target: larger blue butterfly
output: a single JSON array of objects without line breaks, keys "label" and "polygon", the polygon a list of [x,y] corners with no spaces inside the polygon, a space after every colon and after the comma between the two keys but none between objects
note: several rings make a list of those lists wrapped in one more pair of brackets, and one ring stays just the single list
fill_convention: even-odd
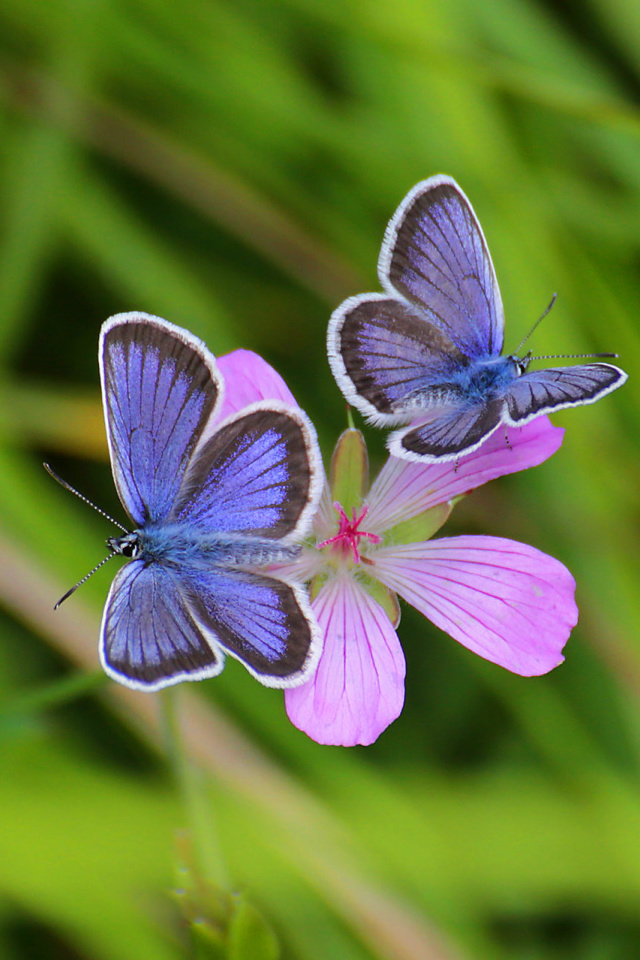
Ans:
[{"label": "larger blue butterfly", "polygon": [[502,356],[504,315],[496,276],[482,229],[465,194],[451,177],[439,175],[417,184],[402,202],[386,229],[377,271],[385,293],[369,293],[347,299],[333,312],[328,331],[328,352],[331,369],[345,398],[377,426],[411,424],[389,435],[388,448],[394,456],[421,462],[451,461],[478,448],[501,424],[521,426],[541,414],[570,406],[591,403],[625,383],[626,374],[614,365],[600,362],[528,372],[530,357]]},{"label": "larger blue butterfly", "polygon": [[222,671],[226,652],[240,660],[264,685],[276,687],[294,686],[308,678],[319,658],[320,634],[303,587],[258,568],[292,557],[313,516],[321,491],[320,457],[314,430],[304,413],[277,401],[255,403],[211,428],[221,404],[224,385],[214,359],[204,344],[186,331],[158,318],[140,312],[114,315],[101,328],[99,355],[105,418],[113,474],[119,497],[132,523],[133,531],[107,541],[113,552],[131,559],[116,575],[105,606],[101,631],[100,657],[105,670],[113,678],[136,689],[153,690],[178,682],[214,676]]}]

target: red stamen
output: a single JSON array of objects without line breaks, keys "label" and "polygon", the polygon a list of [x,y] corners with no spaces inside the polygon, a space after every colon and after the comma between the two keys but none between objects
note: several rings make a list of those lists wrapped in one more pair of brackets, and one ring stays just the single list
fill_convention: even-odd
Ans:
[{"label": "red stamen", "polygon": [[344,555],[351,553],[355,563],[368,561],[360,556],[359,547],[360,540],[364,537],[376,544],[381,542],[381,537],[375,534],[360,530],[359,526],[366,516],[369,507],[364,505],[361,512],[357,517],[355,508],[353,508],[351,521],[347,516],[339,502],[334,502],[333,506],[339,514],[339,529],[336,535],[318,544],[317,550],[332,545]]}]

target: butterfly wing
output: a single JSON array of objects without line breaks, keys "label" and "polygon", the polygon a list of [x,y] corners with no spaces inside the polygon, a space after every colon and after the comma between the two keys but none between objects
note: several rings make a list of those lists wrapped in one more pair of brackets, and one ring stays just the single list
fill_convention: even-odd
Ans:
[{"label": "butterfly wing", "polygon": [[104,669],[114,679],[136,689],[150,691],[185,680],[197,680],[217,675],[224,667],[224,656],[210,636],[206,637],[187,605],[182,578],[177,571],[157,563],[146,564],[141,560],[133,560],[116,573],[104,610],[101,632],[100,657]]},{"label": "butterfly wing", "polygon": [[365,294],[345,301],[333,314],[328,329],[327,341],[329,361],[335,378],[346,399],[377,425],[393,425],[410,419],[411,414],[455,402],[457,373],[469,365],[469,360],[439,327],[419,316],[404,302],[384,294]]},{"label": "butterfly wing", "polygon": [[214,565],[178,569],[159,564],[134,560],[117,572],[105,606],[101,635],[100,656],[105,671],[116,680],[136,689],[151,691],[186,680],[199,680],[219,674],[224,666],[224,649],[236,657],[265,685],[277,687],[294,686],[304,681],[316,666],[321,644],[317,625],[304,592],[300,586],[258,574],[223,569]]},{"label": "butterfly wing", "polygon": [[308,529],[319,500],[322,486],[321,460],[314,428],[303,412],[277,401],[256,403],[228,418],[198,450],[185,477],[169,517],[170,521],[185,524],[202,535],[209,533],[278,539],[299,539]]},{"label": "butterfly wing", "polygon": [[322,644],[321,635],[304,589],[299,585],[254,572],[204,565],[186,572],[185,577],[189,598],[189,608],[205,634],[215,638],[215,642],[240,661],[264,685],[274,687],[292,687],[306,681],[316,667]]},{"label": "butterfly wing", "polygon": [[106,321],[101,330],[99,354],[104,409],[113,475],[121,501],[136,525],[165,518],[169,513],[198,440],[209,418],[221,399],[223,385],[213,357],[202,342],[185,331],[159,318],[142,313],[118,314]]},{"label": "butterfly wing", "polygon": [[504,335],[504,314],[495,272],[483,232],[467,197],[452,178],[440,175],[417,184],[403,201],[387,227],[378,265],[379,276],[384,288],[390,293],[399,295],[441,330],[470,359],[486,358],[499,355],[502,350]]},{"label": "butterfly wing", "polygon": [[613,365],[604,363],[594,363],[568,367],[550,368],[543,370],[526,372],[509,386],[506,396],[507,410],[506,421],[514,425],[521,426],[541,414],[571,406],[591,403],[622,385],[628,376],[620,369]]},{"label": "butterfly wing", "polygon": [[463,407],[456,411],[393,433],[388,439],[388,447],[391,454],[402,459],[425,463],[454,460],[478,448],[497,428],[503,420],[505,401],[502,397],[484,404]]}]

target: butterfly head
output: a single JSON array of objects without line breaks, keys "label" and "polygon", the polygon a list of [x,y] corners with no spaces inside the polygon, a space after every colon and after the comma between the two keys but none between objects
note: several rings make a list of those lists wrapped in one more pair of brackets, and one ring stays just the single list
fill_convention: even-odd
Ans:
[{"label": "butterfly head", "polygon": [[529,351],[525,356],[521,358],[516,356],[512,356],[511,358],[515,366],[518,376],[522,376],[526,371],[532,359],[532,351]]},{"label": "butterfly head", "polygon": [[136,532],[126,532],[123,536],[116,538],[107,538],[106,545],[114,554],[118,554],[129,559],[134,559],[141,553],[141,543],[139,534]]}]

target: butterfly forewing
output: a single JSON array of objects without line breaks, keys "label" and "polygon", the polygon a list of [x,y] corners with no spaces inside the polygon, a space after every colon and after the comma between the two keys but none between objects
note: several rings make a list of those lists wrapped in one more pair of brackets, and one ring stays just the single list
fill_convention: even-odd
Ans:
[{"label": "butterfly forewing", "polygon": [[314,669],[320,653],[319,631],[302,587],[254,572],[210,567],[200,567],[185,573],[185,583],[190,609],[206,633],[216,638],[217,643],[242,662],[265,686],[290,687],[302,682]]},{"label": "butterfly forewing", "polygon": [[388,296],[371,294],[352,298],[334,313],[328,332],[329,356],[333,371],[345,395],[375,423],[397,423],[407,419],[407,410],[419,403],[423,409],[442,400],[442,396],[450,391],[457,370],[470,362],[441,329],[418,315],[404,303]]},{"label": "butterfly forewing", "polygon": [[104,668],[113,678],[135,688],[151,690],[184,680],[196,680],[217,675],[224,667],[224,656],[203,634],[186,603],[183,579],[179,571],[156,563],[148,564],[134,559],[116,574],[105,607],[103,619],[100,654]]},{"label": "butterfly forewing", "polygon": [[136,525],[165,518],[171,509],[183,477],[201,433],[221,395],[221,382],[213,358],[204,345],[185,331],[157,318],[145,314],[131,313],[114,316],[103,326],[99,352],[105,414],[113,474],[121,501]]},{"label": "butterfly forewing", "polygon": [[382,247],[379,264],[380,279],[385,288],[406,298],[418,312],[436,324],[466,356],[473,359],[498,355],[502,350],[504,330],[504,314],[497,280],[484,235],[468,199],[456,183],[450,177],[436,176],[417,185],[406,197],[389,224]]},{"label": "butterfly forewing", "polygon": [[320,470],[314,429],[302,412],[273,401],[253,405],[223,423],[198,451],[182,485],[171,513],[171,521],[187,524],[192,529],[203,532],[236,533],[272,539],[302,535],[308,527],[320,493]]},{"label": "butterfly forewing", "polygon": [[511,384],[506,395],[509,422],[515,425],[522,425],[537,415],[570,406],[591,403],[620,386],[626,379],[626,374],[618,368],[610,364],[596,363],[569,367],[549,368],[544,370],[527,372]]}]

